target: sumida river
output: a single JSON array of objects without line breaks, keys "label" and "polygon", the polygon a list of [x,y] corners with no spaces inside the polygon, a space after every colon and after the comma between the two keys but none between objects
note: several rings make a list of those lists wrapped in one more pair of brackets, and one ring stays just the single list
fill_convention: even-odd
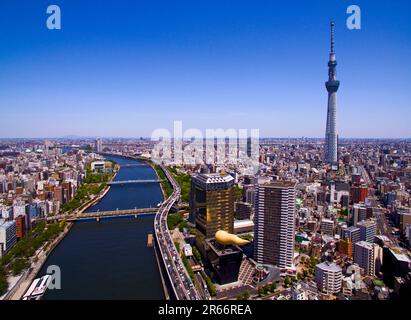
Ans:
[{"label": "sumida river", "polygon": [[[153,225],[154,215],[135,217],[123,217],[103,219],[98,222],[92,220],[76,222],[66,236],[52,252],[37,276],[45,275],[48,265],[56,265],[60,267],[61,273],[61,290],[47,290],[42,299],[164,299],[164,295],[159,272],[155,256],[154,248],[147,247],[147,234],[153,232]],[[113,185],[101,201],[87,210],[86,212],[122,209],[156,207],[163,197],[159,184],[155,183],[148,184]],[[116,177],[116,181],[133,180],[145,180],[157,178],[155,171],[149,166],[132,166],[121,168]],[[120,157],[111,156],[106,159],[111,159],[122,165],[139,163],[141,162]]]}]

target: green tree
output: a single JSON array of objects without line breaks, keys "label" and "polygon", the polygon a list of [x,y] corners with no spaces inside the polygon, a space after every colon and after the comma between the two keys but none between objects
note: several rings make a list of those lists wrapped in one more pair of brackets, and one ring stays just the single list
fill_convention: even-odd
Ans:
[{"label": "green tree", "polygon": [[209,292],[212,297],[216,296],[216,290],[214,285],[211,280],[208,276],[205,276],[205,281]]},{"label": "green tree", "polygon": [[14,276],[15,276],[19,275],[22,271],[28,268],[30,264],[29,263],[27,259],[28,258],[16,258],[11,264],[11,270]]},{"label": "green tree", "polygon": [[285,276],[284,281],[284,283],[285,287],[289,287],[291,284],[292,283],[290,278],[289,276]]},{"label": "green tree", "polygon": [[174,244],[177,250],[177,252],[180,252],[180,243],[178,242],[174,242]]},{"label": "green tree", "polygon": [[178,213],[173,213],[175,214],[169,214],[167,217],[167,223],[169,230],[172,230],[176,228],[183,220],[182,216]]},{"label": "green tree", "polygon": [[237,300],[248,300],[250,297],[250,292],[247,290],[246,290],[237,296]]},{"label": "green tree", "polygon": [[7,276],[5,271],[3,267],[1,265],[0,268],[0,296],[4,294],[8,289],[8,285]]},{"label": "green tree", "polygon": [[243,196],[243,189],[237,185],[236,184],[233,188],[234,192],[234,196],[236,201],[241,201]]},{"label": "green tree", "polygon": [[201,254],[200,254],[199,250],[195,247],[192,248],[193,254],[196,260],[200,263],[202,262]]}]

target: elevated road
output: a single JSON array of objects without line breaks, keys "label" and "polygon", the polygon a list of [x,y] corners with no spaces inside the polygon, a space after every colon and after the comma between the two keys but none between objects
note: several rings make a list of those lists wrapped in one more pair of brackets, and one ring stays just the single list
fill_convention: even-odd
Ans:
[{"label": "elevated road", "polygon": [[180,197],[181,191],[180,187],[174,179],[173,177],[163,165],[160,165],[173,189],[172,195],[162,203],[155,217],[154,223],[154,227],[156,238],[165,267],[175,296],[177,300],[200,300],[201,298],[194,285],[184,266],[180,256],[172,240],[167,224],[167,216],[172,206]]}]

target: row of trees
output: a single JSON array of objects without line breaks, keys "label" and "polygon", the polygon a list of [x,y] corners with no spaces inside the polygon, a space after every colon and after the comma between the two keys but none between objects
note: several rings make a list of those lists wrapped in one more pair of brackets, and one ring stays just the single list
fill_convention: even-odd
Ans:
[{"label": "row of trees", "polygon": [[[304,270],[302,276],[306,278],[307,277],[314,274],[315,272],[315,267],[319,262],[320,264],[320,259],[316,257],[312,256],[311,256],[308,258],[302,257],[301,259],[301,263],[303,263],[307,269],[308,270]],[[304,271],[305,271],[307,272],[304,273]]]},{"label": "row of trees", "polygon": [[191,176],[188,174],[182,173],[178,173],[177,171],[177,167],[170,167],[169,169],[170,171],[173,175],[175,179],[180,186],[181,190],[181,200],[186,203],[189,202],[190,193],[191,187]]},{"label": "row of trees", "polygon": [[184,219],[183,218],[179,213],[176,213],[172,214],[168,214],[167,219],[167,223],[169,230],[172,230],[176,228],[179,224],[183,222]]},{"label": "row of trees", "polygon": [[102,183],[100,184],[83,184],[78,188],[76,193],[73,198],[69,201],[62,205],[61,210],[64,213],[70,211],[72,211],[78,208],[85,203],[90,200],[92,195],[95,195],[99,193],[106,187],[106,183]]},{"label": "row of trees", "polygon": [[[78,208],[85,203],[90,200],[92,195],[95,195],[101,192],[106,186],[108,181],[110,181],[114,173],[94,173],[91,169],[91,164],[87,164],[86,176],[82,185],[77,189],[76,193],[72,199],[66,203],[62,205],[61,210],[63,213],[74,210]],[[114,161],[110,160],[112,164],[113,169],[118,164]]]},{"label": "row of trees", "polygon": [[190,264],[187,258],[184,253],[181,255],[182,261],[192,281],[194,281],[194,273]]},{"label": "row of trees", "polygon": [[297,278],[295,277],[285,276],[284,281],[284,287],[287,288],[291,286],[296,282],[297,282]]},{"label": "row of trees", "polygon": [[260,296],[263,296],[272,293],[274,293],[277,288],[277,285],[274,281],[273,283],[265,285],[266,286],[260,287],[258,288],[258,292]]},{"label": "row of trees", "polygon": [[209,292],[212,297],[216,296],[216,291],[215,286],[212,282],[210,278],[207,276],[205,276],[205,281]]},{"label": "row of trees", "polygon": [[245,290],[237,296],[237,300],[248,300],[250,297],[251,296],[249,291],[247,290]]},{"label": "row of trees", "polygon": [[46,224],[44,221],[39,223],[12,248],[7,253],[7,254],[0,259],[0,295],[4,294],[8,288],[7,275],[10,273],[15,276],[19,274],[30,266],[30,259],[36,252],[39,249],[46,243],[56,238],[65,227],[65,221],[53,224]]},{"label": "row of trees", "polygon": [[154,168],[159,178],[162,180],[161,185],[167,198],[172,195],[173,190],[169,182],[168,181],[166,176],[162,169],[161,169],[159,165],[153,164],[153,168]]}]

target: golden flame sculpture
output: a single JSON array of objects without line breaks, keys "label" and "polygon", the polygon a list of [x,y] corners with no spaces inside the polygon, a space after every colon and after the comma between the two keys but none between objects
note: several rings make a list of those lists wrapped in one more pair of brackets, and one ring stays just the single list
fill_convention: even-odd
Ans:
[{"label": "golden flame sculpture", "polygon": [[215,237],[216,241],[223,245],[236,245],[241,246],[249,243],[250,241],[243,239],[235,235],[222,230],[220,230],[215,233]]}]

